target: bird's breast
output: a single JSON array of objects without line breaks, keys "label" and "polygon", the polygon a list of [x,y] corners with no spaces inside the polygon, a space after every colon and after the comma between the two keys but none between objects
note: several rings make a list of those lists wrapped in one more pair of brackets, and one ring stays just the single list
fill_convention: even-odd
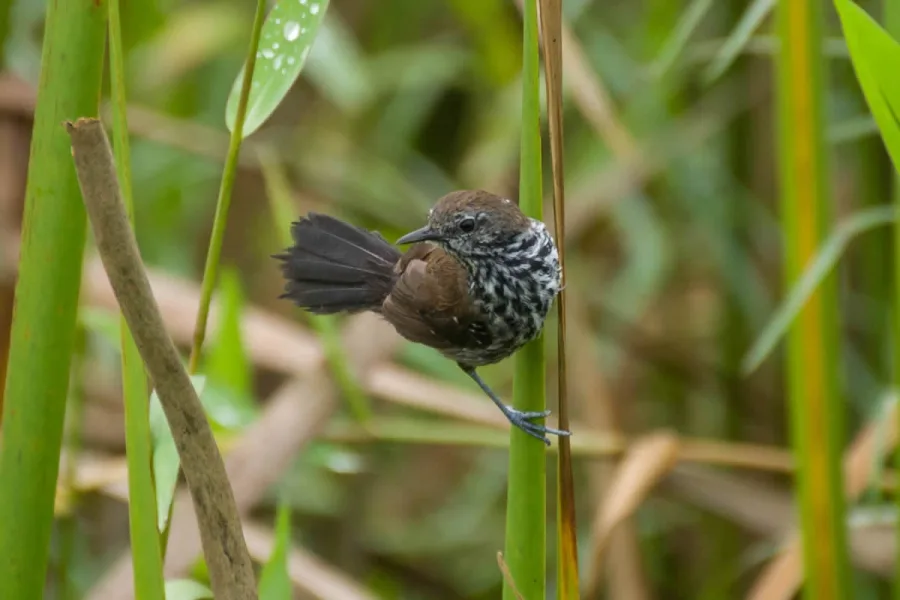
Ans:
[{"label": "bird's breast", "polygon": [[490,340],[486,347],[463,351],[473,355],[467,362],[474,362],[473,358],[476,353],[480,353],[480,364],[489,364],[503,359],[534,338],[539,334],[554,299],[559,290],[559,275],[555,249],[551,241],[552,256],[538,248],[532,249],[531,256],[509,253],[498,258],[473,261],[469,266],[469,293],[474,309],[482,318]]}]

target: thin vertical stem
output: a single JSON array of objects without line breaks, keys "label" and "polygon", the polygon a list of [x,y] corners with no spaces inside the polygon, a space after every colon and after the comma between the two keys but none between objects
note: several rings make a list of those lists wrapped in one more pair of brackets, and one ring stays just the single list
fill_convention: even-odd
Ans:
[{"label": "thin vertical stem", "polygon": [[189,362],[188,372],[193,375],[197,372],[205,338],[208,316],[213,292],[215,288],[225,229],[227,222],[234,182],[236,178],[240,150],[243,139],[243,129],[261,32],[265,17],[266,0],[258,0],[247,56],[246,66],[234,124],[221,180],[213,226],[202,280],[201,295],[194,331],[194,337]]},{"label": "thin vertical stem", "polygon": [[[849,587],[841,461],[843,414],[838,382],[838,318],[835,280],[832,274],[810,298],[792,326],[788,337],[787,372],[793,443],[798,460],[797,483],[808,597],[818,600],[839,600],[848,597]],[[779,0],[777,12],[781,49],[777,59],[780,145],[780,175],[785,251],[785,285],[792,286],[816,252],[830,225],[831,211],[827,177],[827,156],[823,138],[824,62],[822,58],[822,3],[818,0]]]},{"label": "thin vertical stem", "polygon": [[[539,14],[542,35],[553,187],[555,234],[562,274],[562,289],[557,299],[558,329],[557,335],[558,411],[559,429],[569,430],[569,410],[567,380],[566,341],[567,321],[566,317],[565,266],[565,204],[563,134],[562,0],[541,0]],[[557,470],[557,599],[576,600],[580,597],[578,571],[577,526],[575,510],[574,481],[570,439],[564,436],[559,438]]]},{"label": "thin vertical stem", "polygon": [[[155,489],[151,470],[152,450],[149,420],[149,393],[147,377],[142,359],[124,317],[120,314],[121,358],[123,399],[125,414],[125,436],[128,467],[129,509],[129,525],[133,562],[134,585],[136,600],[163,600],[165,596],[161,550],[156,516],[157,512]],[[126,211],[134,228],[134,214],[124,64],[124,47],[122,35],[119,0],[109,0],[109,38],[114,154],[117,174]]]}]

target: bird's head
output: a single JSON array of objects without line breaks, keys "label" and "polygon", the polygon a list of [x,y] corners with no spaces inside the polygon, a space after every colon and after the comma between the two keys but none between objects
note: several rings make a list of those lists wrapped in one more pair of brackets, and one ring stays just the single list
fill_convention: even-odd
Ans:
[{"label": "bird's head", "polygon": [[482,190],[464,190],[452,192],[442,197],[430,211],[427,224],[423,227],[401,237],[396,243],[403,244],[427,241],[434,242],[453,254],[465,259],[492,255],[503,251],[536,226],[534,222],[525,215],[513,201]]}]

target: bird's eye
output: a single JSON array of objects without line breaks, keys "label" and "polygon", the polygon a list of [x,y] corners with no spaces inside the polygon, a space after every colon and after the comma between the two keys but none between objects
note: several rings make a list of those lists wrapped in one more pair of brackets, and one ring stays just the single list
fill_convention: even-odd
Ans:
[{"label": "bird's eye", "polygon": [[467,233],[472,232],[475,228],[475,218],[468,217],[461,220],[458,225],[459,228],[462,232]]}]

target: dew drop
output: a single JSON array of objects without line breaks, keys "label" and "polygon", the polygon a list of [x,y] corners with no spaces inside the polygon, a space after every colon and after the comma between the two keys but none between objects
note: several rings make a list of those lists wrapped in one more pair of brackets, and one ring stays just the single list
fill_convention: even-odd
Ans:
[{"label": "dew drop", "polygon": [[275,53],[270,49],[265,49],[261,51],[262,56],[267,59],[272,59],[275,55]]},{"label": "dew drop", "polygon": [[293,21],[289,21],[285,24],[283,32],[285,40],[289,42],[296,40],[300,34],[300,27],[299,23]]},{"label": "dew drop", "polygon": [[313,15],[319,14],[318,13],[321,7],[317,4],[311,4],[310,7],[310,13]]},{"label": "dew drop", "polygon": [[279,48],[279,45],[276,41],[272,46],[273,49],[276,50]]},{"label": "dew drop", "polygon": [[275,59],[273,65],[273,69],[277,70],[281,68],[282,62],[284,57],[282,55],[278,55]]},{"label": "dew drop", "polygon": [[274,22],[275,22],[276,26],[277,25],[281,23],[281,19],[280,18],[276,18]]},{"label": "dew drop", "polygon": [[308,0],[300,0],[300,4],[302,5],[306,5]]},{"label": "dew drop", "polygon": [[293,65],[295,61],[295,60],[293,56],[288,56],[287,59],[287,64],[289,65]]}]

